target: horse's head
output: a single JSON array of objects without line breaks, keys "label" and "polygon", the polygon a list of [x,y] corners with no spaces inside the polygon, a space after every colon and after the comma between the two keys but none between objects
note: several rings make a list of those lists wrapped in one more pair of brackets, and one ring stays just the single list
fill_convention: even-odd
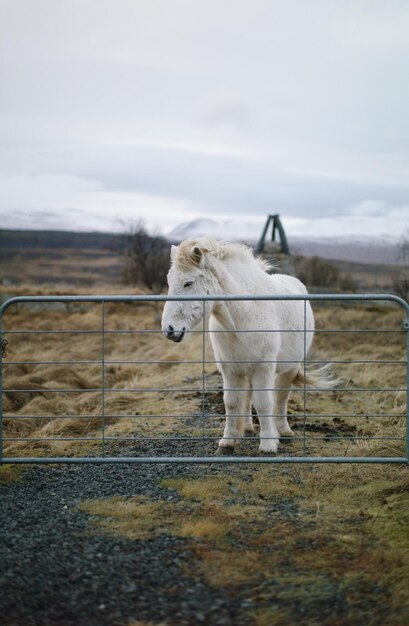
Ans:
[{"label": "horse's head", "polygon": [[[207,260],[209,250],[203,241],[188,240],[177,246],[172,246],[171,253],[171,265],[168,275],[169,295],[175,296],[182,295],[201,295],[218,292],[217,282]],[[181,342],[187,332],[191,331],[203,320],[204,310],[203,301],[167,301],[164,308],[162,319],[162,331],[167,338],[176,342]]]}]

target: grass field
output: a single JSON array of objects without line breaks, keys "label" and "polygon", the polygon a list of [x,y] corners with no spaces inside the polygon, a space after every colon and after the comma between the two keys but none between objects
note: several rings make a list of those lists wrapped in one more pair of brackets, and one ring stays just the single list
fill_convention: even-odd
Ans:
[{"label": "grass field", "polygon": [[[161,482],[171,499],[153,500],[146,496],[85,500],[77,508],[89,515],[90,532],[124,536],[131,541],[163,534],[174,535],[191,542],[196,558],[185,567],[190,577],[205,576],[210,585],[223,586],[232,597],[245,591],[249,599],[248,619],[257,626],[298,623],[311,625],[406,624],[409,607],[407,580],[409,572],[409,480],[406,465],[216,466],[205,467],[186,478],[169,478]],[[8,334],[7,358],[4,370],[4,392],[5,436],[17,440],[4,442],[7,456],[70,456],[102,453],[102,431],[107,454],[146,455],[214,454],[223,426],[222,382],[214,364],[206,363],[204,378],[207,391],[203,404],[202,337],[198,334],[180,346],[166,341],[159,332],[158,311],[151,303],[106,305],[105,328],[111,331],[105,337],[104,397],[101,393],[101,307],[94,305],[11,307],[4,317],[5,330],[37,330],[36,334]],[[279,454],[299,456],[304,453],[327,456],[400,456],[404,455],[406,344],[402,311],[394,306],[317,306],[317,333],[310,359],[334,361],[333,370],[342,380],[341,389],[307,393],[307,418],[304,432],[304,395],[294,390],[290,402],[290,422],[296,433],[295,441],[281,444]],[[240,443],[240,455],[257,454],[257,441],[247,440]],[[4,480],[18,478],[20,470],[2,469]],[[89,331],[93,333],[38,333],[51,330]],[[203,409],[205,413],[205,448],[201,442]],[[206,345],[206,357],[211,362],[210,345]],[[103,288],[100,292],[120,292],[114,288]]]},{"label": "grass field", "polygon": [[[206,366],[202,370],[202,337],[200,331],[181,346],[165,341],[160,332],[159,311],[152,302],[128,304],[109,303],[105,306],[104,367],[101,366],[102,336],[101,331],[102,309],[100,304],[68,304],[13,306],[5,314],[3,327],[20,333],[6,335],[8,342],[4,371],[4,409],[6,439],[16,439],[5,443],[15,455],[40,454],[61,455],[74,454],[78,446],[95,450],[103,436],[107,446],[126,439],[132,442],[136,454],[144,454],[144,443],[152,438],[186,438],[194,453],[200,454],[203,427],[206,437],[206,453],[212,453],[222,429],[223,410],[221,381],[208,341],[205,350]],[[333,361],[333,370],[342,381],[336,390],[304,393],[302,389],[293,391],[289,406],[296,437],[281,447],[291,455],[301,455],[306,445],[309,455],[359,456],[363,455],[402,456],[404,452],[405,376],[406,345],[402,311],[397,307],[350,305],[316,306],[317,332],[309,359],[313,361]],[[241,454],[254,454],[256,443],[247,439],[240,444]],[[184,455],[183,442],[177,441],[177,453]],[[203,379],[206,393],[204,398],[202,391]],[[100,392],[104,380],[104,393]]]}]

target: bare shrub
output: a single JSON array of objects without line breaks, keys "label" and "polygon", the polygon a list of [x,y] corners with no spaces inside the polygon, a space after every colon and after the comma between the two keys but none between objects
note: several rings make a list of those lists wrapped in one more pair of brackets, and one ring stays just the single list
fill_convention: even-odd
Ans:
[{"label": "bare shrub", "polygon": [[307,286],[328,287],[337,287],[339,280],[339,272],[337,267],[333,264],[319,257],[315,256],[314,257],[302,259],[301,266],[298,270],[299,277]]},{"label": "bare shrub", "polygon": [[123,253],[125,260],[125,266],[123,272],[123,277],[126,284],[133,284],[144,285],[151,291],[160,291],[166,286],[166,277],[169,264],[170,245],[166,239],[158,234],[150,235],[147,231],[143,221],[129,224],[125,233],[122,237],[123,243]]},{"label": "bare shrub", "polygon": [[396,272],[392,279],[392,287],[395,294],[405,300],[409,302],[409,233],[402,239],[399,249],[398,259],[404,266]]},{"label": "bare shrub", "polygon": [[340,276],[339,279],[338,284],[340,288],[343,292],[352,293],[356,293],[358,289],[358,284],[354,278],[348,273]]},{"label": "bare shrub", "polygon": [[395,275],[392,280],[392,284],[393,290],[396,295],[409,302],[409,269],[404,268]]}]

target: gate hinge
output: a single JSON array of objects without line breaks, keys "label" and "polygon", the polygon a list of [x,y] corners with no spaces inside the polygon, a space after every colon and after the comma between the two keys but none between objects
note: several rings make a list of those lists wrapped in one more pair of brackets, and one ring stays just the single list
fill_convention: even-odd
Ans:
[{"label": "gate hinge", "polygon": [[404,320],[403,325],[405,330],[409,330],[409,320]]},{"label": "gate hinge", "polygon": [[6,346],[8,345],[8,341],[6,339],[2,339],[0,345],[1,346],[2,358],[6,358]]}]

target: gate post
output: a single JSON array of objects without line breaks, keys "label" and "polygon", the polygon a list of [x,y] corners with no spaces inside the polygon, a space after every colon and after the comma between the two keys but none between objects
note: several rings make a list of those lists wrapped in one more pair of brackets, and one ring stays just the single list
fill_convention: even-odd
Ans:
[{"label": "gate post", "polygon": [[3,361],[6,356],[6,347],[8,342],[3,336],[2,330],[3,314],[4,309],[3,304],[0,308],[0,464],[3,459]]},{"label": "gate post", "polygon": [[406,308],[407,318],[404,322],[404,327],[406,331],[406,461],[409,466],[409,312]]}]

